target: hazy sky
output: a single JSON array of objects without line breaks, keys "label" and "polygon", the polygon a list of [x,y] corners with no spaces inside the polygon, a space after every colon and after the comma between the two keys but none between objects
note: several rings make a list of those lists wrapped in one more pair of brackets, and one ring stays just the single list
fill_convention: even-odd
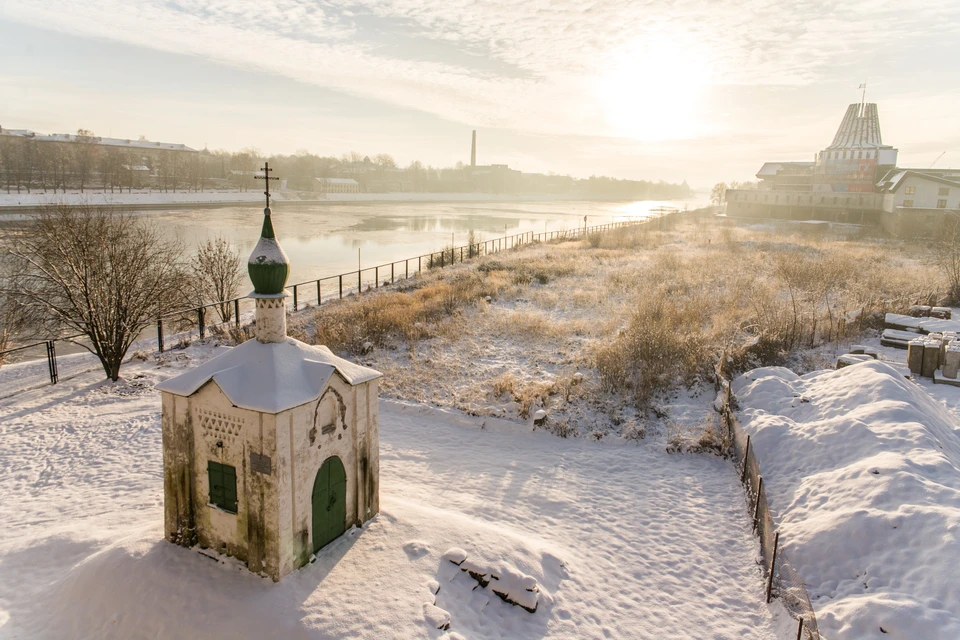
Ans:
[{"label": "hazy sky", "polygon": [[750,179],[764,160],[808,160],[831,141],[848,103],[859,101],[858,84],[868,81],[867,101],[878,102],[884,141],[900,148],[901,165],[928,166],[942,150],[948,152],[937,166],[960,166],[960,2],[741,0],[327,0],[0,0],[0,126],[52,133],[87,128],[102,136],[135,137],[235,150],[252,145],[266,152],[291,153],[302,147],[321,154],[389,152],[403,164],[415,159],[439,166],[469,160],[470,129],[478,129],[478,162],[505,163],[522,170],[679,181],[702,187],[719,180]]}]

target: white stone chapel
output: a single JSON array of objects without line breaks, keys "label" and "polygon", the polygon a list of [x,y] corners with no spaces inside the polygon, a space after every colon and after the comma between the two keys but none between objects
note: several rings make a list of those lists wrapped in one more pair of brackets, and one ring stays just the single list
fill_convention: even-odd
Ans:
[{"label": "white stone chapel", "polygon": [[348,527],[364,523],[379,512],[378,379],[381,373],[337,357],[325,346],[311,346],[286,336],[285,285],[291,265],[274,235],[268,191],[261,237],[247,264],[256,302],[255,337],[183,374],[161,383],[165,530],[167,540],[188,547],[197,545],[244,560],[251,571],[264,574],[276,581],[307,563],[311,555],[344,533]]}]

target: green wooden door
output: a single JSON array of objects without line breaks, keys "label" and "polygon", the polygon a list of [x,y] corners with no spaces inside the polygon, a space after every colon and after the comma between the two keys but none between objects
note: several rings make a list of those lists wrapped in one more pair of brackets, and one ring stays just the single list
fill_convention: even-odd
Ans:
[{"label": "green wooden door", "polygon": [[342,463],[339,457],[333,456],[325,461],[318,472],[314,484],[312,496],[313,552],[315,552],[341,535],[346,529],[346,474]]}]

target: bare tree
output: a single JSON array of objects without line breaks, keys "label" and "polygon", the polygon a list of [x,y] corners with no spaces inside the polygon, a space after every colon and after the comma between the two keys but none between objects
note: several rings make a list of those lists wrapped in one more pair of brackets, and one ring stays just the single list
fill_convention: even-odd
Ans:
[{"label": "bare tree", "polygon": [[373,160],[379,169],[392,169],[397,167],[396,163],[394,159],[390,154],[384,153],[380,153],[375,156]]},{"label": "bare tree", "polygon": [[222,236],[206,240],[199,248],[191,263],[193,274],[193,281],[197,295],[202,303],[218,302],[217,309],[222,322],[227,322],[231,320],[233,313],[232,305],[227,302],[237,297],[245,273],[244,262],[239,252]]},{"label": "bare tree", "polygon": [[933,243],[932,259],[947,279],[948,283],[948,299],[951,304],[960,301],[960,215],[954,214],[947,214],[944,218],[941,229]]},{"label": "bare tree", "polygon": [[[0,293],[0,352],[10,347],[16,338],[23,335],[25,327],[23,308],[15,299]],[[0,353],[0,365],[4,364],[6,357]]]},{"label": "bare tree", "polygon": [[180,307],[185,302],[181,247],[179,242],[167,239],[159,229],[129,214],[94,206],[71,206],[62,204],[44,210],[3,247],[11,269],[0,291],[20,304],[32,329],[49,337],[83,334],[91,343],[77,342],[98,357],[108,378],[117,381],[122,360],[137,336],[163,312]]},{"label": "bare tree", "polygon": [[710,198],[712,203],[718,206],[724,202],[727,188],[727,184],[722,182],[716,184],[712,189]]}]

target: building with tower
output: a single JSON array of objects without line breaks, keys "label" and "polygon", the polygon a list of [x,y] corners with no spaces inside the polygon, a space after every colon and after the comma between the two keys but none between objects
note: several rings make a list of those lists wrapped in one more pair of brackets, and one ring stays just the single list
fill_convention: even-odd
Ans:
[{"label": "building with tower", "polygon": [[256,304],[255,337],[178,376],[161,383],[165,537],[173,543],[189,547],[197,546],[241,559],[250,570],[278,580],[310,561],[310,556],[340,536],[349,526],[360,526],[379,512],[378,372],[337,357],[327,347],[307,345],[286,335],[285,286],[291,266],[274,233],[268,190],[261,236],[249,259],[248,268]]},{"label": "building with tower", "polygon": [[759,181],[759,189],[730,189],[726,193],[728,215],[790,219],[810,219],[880,224],[883,198],[876,184],[888,171],[896,166],[897,149],[882,143],[877,104],[861,102],[849,105],[831,144],[814,155],[814,161],[766,162],[755,175]]},{"label": "building with tower", "polygon": [[900,236],[930,235],[940,229],[946,215],[960,215],[960,171],[897,168],[898,150],[882,142],[877,104],[861,102],[849,105],[831,144],[814,155],[814,161],[766,162],[757,173],[758,189],[727,189],[726,194],[726,215],[802,220],[821,220],[879,225],[892,234]]}]

